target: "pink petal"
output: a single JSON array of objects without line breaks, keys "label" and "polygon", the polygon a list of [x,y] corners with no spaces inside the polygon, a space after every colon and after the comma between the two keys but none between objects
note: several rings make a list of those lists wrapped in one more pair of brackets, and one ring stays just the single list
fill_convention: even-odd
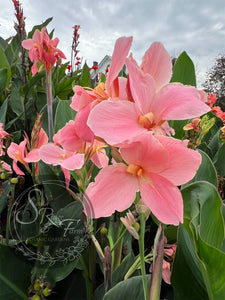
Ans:
[{"label": "pink petal", "polygon": [[54,143],[56,140],[57,144],[60,144],[65,150],[74,152],[80,150],[84,142],[85,141],[81,140],[77,133],[76,127],[75,125],[75,121],[71,120],[61,129],[60,129],[54,137]]},{"label": "pink petal", "polygon": [[84,162],[84,154],[83,154],[77,153],[79,154],[75,154],[67,158],[60,163],[61,166],[66,169],[71,170],[79,169],[83,166]]},{"label": "pink petal", "polygon": [[95,182],[91,183],[88,187],[85,193],[85,198],[84,202],[85,212],[88,216],[92,218],[107,217],[113,214],[115,210],[119,211],[123,211],[129,207],[135,199],[136,193],[138,189],[138,181],[136,177],[126,173],[126,166],[120,163],[119,164],[107,166],[101,170],[95,179]]},{"label": "pink petal", "polygon": [[100,149],[100,152],[97,148],[97,150],[93,155],[91,159],[91,160],[98,168],[102,168],[107,166],[109,161],[109,159],[106,153],[105,149]]},{"label": "pink petal", "polygon": [[87,123],[96,136],[103,138],[106,142],[112,145],[118,144],[128,140],[132,140],[133,137],[141,134],[147,131],[146,129],[139,125],[138,120],[140,113],[137,112],[135,104],[129,101],[112,101],[108,100],[102,102],[94,107],[90,113]]},{"label": "pink petal", "polygon": [[151,104],[154,99],[155,95],[155,84],[153,78],[148,74],[144,74],[140,68],[138,67],[136,62],[130,56],[130,59],[126,59],[126,65],[128,70],[129,76],[130,88],[133,98],[139,109],[142,113],[143,114],[147,113],[151,111]]},{"label": "pink petal", "polygon": [[165,178],[157,174],[153,174],[149,174],[149,178],[145,177],[140,180],[140,192],[142,201],[147,205],[152,212],[158,219],[160,221],[165,224],[177,225],[183,222],[183,201],[182,196],[178,188]]},{"label": "pink petal", "polygon": [[210,111],[210,108],[200,100],[199,93],[194,87],[190,86],[185,86],[181,84],[176,83],[172,83],[165,86],[159,93],[152,106],[152,111],[156,118],[158,122],[161,120],[183,120],[197,117]]},{"label": "pink petal", "polygon": [[41,160],[43,160],[45,163],[54,165],[58,165],[61,163],[62,159],[61,155],[65,153],[65,151],[59,147],[53,144],[54,143],[50,143],[41,147],[39,153]]},{"label": "pink petal", "polygon": [[122,37],[117,40],[115,45],[114,50],[112,57],[111,64],[109,70],[106,81],[106,89],[111,95],[110,89],[113,82],[118,75],[118,74],[121,70],[125,62],[125,59],[130,49],[132,41],[132,37]]},{"label": "pink petal", "polygon": [[17,160],[14,159],[13,162],[13,169],[17,175],[25,175],[25,173],[21,171],[17,164]]},{"label": "pink petal", "polygon": [[169,156],[166,150],[160,142],[153,136],[152,132],[148,132],[138,137],[131,143],[123,146],[120,150],[122,156],[126,163],[131,164],[131,163],[142,167],[144,171],[157,173],[161,172],[165,169],[168,164],[168,160]]},{"label": "pink petal", "polygon": [[175,139],[171,137],[159,136],[154,137],[158,139],[163,146],[167,151],[169,155],[168,165],[167,163],[166,169],[161,172],[161,175],[165,177],[177,186],[185,183],[192,179],[195,175],[200,165],[202,160],[201,156],[197,151],[187,148],[187,140],[183,141]]},{"label": "pink petal", "polygon": [[169,83],[170,79],[172,75],[172,63],[171,58],[169,54],[164,47],[160,42],[156,42],[151,45],[151,46],[145,53],[145,54],[142,60],[141,68],[144,72],[149,74],[154,78],[156,86],[157,91],[158,90],[166,84]]},{"label": "pink petal", "polygon": [[38,162],[40,159],[39,153],[39,149],[34,149],[30,151],[24,159],[24,161],[28,163],[33,162]]},{"label": "pink petal", "polygon": [[64,174],[66,187],[69,188],[70,178],[70,174],[69,170],[65,169],[62,167],[61,168],[61,169],[63,173]]},{"label": "pink petal", "polygon": [[77,133],[77,134],[81,140],[92,143],[94,139],[95,136],[93,132],[87,124],[87,122],[90,112],[90,105],[88,105],[79,111],[78,111],[75,118],[75,129]]},{"label": "pink petal", "polygon": [[26,39],[28,40],[23,40],[22,43],[22,47],[29,50],[34,47],[34,43],[33,39]]},{"label": "pink petal", "polygon": [[78,111],[85,107],[87,105],[92,103],[93,99],[84,89],[83,87],[79,86],[75,86],[73,89],[75,93],[75,94],[72,98],[71,108],[75,110],[76,111]]}]

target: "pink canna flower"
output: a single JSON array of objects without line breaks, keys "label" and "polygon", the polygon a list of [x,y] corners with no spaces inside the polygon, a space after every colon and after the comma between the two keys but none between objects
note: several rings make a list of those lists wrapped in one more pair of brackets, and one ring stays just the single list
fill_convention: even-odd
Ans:
[{"label": "pink canna flower", "polygon": [[25,156],[24,161],[29,163],[32,162],[38,162],[40,159],[39,150],[41,147],[42,146],[47,144],[48,142],[48,137],[45,131],[41,128],[38,133],[38,136],[34,143],[34,144],[31,151],[27,153],[26,158]]},{"label": "pink canna flower", "polygon": [[45,68],[47,72],[50,72],[54,65],[57,60],[61,58],[66,58],[62,51],[57,48],[58,42],[59,42],[58,38],[52,39],[51,40],[46,32],[46,28],[42,28],[40,32],[37,28],[35,31],[32,39],[23,40],[22,45],[24,48],[29,50],[29,56],[30,60],[34,62],[34,63],[31,69],[33,76],[39,71],[37,67],[37,62],[41,62]]},{"label": "pink canna flower", "polygon": [[23,171],[18,167],[17,162],[19,162],[24,165],[27,170],[30,170],[29,167],[28,163],[25,160],[25,159],[27,152],[26,146],[27,142],[26,138],[24,138],[24,139],[18,146],[16,143],[12,142],[7,150],[7,153],[9,157],[13,159],[13,169],[17,175],[25,175]]},{"label": "pink canna flower", "polygon": [[77,153],[65,150],[56,145],[52,143],[47,144],[41,147],[39,153],[40,157],[44,162],[48,164],[52,164],[54,166],[59,165],[63,168],[68,170],[72,170],[79,169],[83,166],[84,160],[84,154]]},{"label": "pink canna flower", "polygon": [[[126,164],[118,163],[103,168],[96,177],[94,182],[89,185],[86,191],[86,195],[93,208],[95,218],[111,216],[115,211],[123,211],[130,207],[136,196],[136,192],[140,192],[141,199],[156,217],[163,223],[177,225],[183,221],[183,203],[181,194],[177,186],[186,183],[193,177],[201,162],[201,155],[197,152],[187,148],[188,141],[181,141],[170,137],[160,136],[154,136],[152,132],[148,132],[129,144],[125,145],[120,149],[121,155]],[[91,213],[84,199],[85,213],[91,217]]]},{"label": "pink canna flower", "polygon": [[169,134],[171,130],[166,121],[171,120],[180,120],[187,119],[199,116],[211,110],[202,100],[202,95],[198,90],[191,86],[185,86],[179,83],[169,83],[171,75],[171,59],[161,43],[154,43],[144,55],[141,67],[139,67],[133,58],[126,59],[126,64],[128,71],[130,93],[132,97],[131,101],[126,101],[122,100],[116,101],[104,101],[92,109],[88,119],[87,123],[96,136],[103,138],[108,144],[115,145],[127,141],[131,141],[136,137],[148,131],[152,131],[156,134]]},{"label": "pink canna flower", "polygon": [[125,64],[125,60],[131,46],[132,41],[132,37],[121,37],[116,41],[109,71],[107,75],[106,82],[105,84],[102,82],[95,88],[91,91],[87,91],[83,88],[79,86],[75,86],[74,89],[75,94],[72,99],[71,108],[79,112],[76,114],[77,126],[77,131],[82,139],[92,142],[94,138],[94,135],[90,128],[87,125],[87,120],[91,110],[102,101],[110,99],[116,100],[117,99],[123,99],[128,100],[126,89],[127,81],[125,78],[121,77],[118,78],[118,74],[121,70],[124,64]]}]

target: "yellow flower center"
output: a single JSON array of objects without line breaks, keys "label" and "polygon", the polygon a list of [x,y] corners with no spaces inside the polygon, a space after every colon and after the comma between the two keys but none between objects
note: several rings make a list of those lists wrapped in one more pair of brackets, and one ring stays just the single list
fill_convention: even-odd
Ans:
[{"label": "yellow flower center", "polygon": [[143,171],[143,170],[140,166],[133,164],[129,164],[126,170],[127,173],[133,175],[140,177],[142,177]]}]

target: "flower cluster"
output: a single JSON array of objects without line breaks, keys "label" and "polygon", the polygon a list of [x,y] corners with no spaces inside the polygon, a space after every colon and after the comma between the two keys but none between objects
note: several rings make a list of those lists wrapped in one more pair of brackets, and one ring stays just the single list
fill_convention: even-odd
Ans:
[{"label": "flower cluster", "polygon": [[[190,86],[185,86],[179,83],[169,83],[172,73],[172,63],[169,55],[161,43],[153,43],[146,52],[139,67],[132,54],[128,56],[132,41],[132,37],[122,37],[117,40],[113,54],[110,68],[105,83],[99,83],[97,87],[90,91],[78,86],[74,86],[74,95],[71,107],[77,111],[77,132],[82,133],[82,138],[92,143],[94,139],[100,139],[113,148],[119,150],[117,157],[111,164],[102,168],[94,181],[87,186],[86,195],[91,203],[95,218],[106,217],[117,211],[123,211],[130,207],[136,197],[138,191],[142,200],[157,218],[164,223],[176,225],[183,220],[183,204],[181,194],[177,186],[185,183],[193,177],[201,162],[201,157],[199,153],[187,148],[187,141],[181,141],[168,136],[174,131],[168,124],[168,120],[179,120],[197,117],[211,110],[203,101],[205,94]],[[127,78],[117,76],[125,63],[128,73]],[[86,215],[91,216],[88,206],[84,202]]]},{"label": "flower cluster", "polygon": [[[62,51],[57,48],[57,47],[59,40],[58,38],[52,39],[50,39],[47,33],[45,28],[42,28],[40,32],[37,28],[35,31],[32,39],[23,40],[22,45],[24,48],[29,50],[29,56],[30,60],[34,63],[31,69],[33,76],[44,67],[48,73],[52,70],[52,69],[57,60],[62,58],[66,58]],[[41,67],[38,69],[37,65],[38,61],[42,63]]]}]

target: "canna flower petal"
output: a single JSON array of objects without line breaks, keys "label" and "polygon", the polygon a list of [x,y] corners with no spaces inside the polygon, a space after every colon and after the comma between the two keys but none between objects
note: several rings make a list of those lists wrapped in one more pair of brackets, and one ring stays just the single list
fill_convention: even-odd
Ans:
[{"label": "canna flower petal", "polygon": [[62,161],[60,165],[61,165],[62,168],[69,170],[73,170],[82,168],[82,167],[84,163],[84,154],[78,153],[76,153]]},{"label": "canna flower petal", "polygon": [[154,79],[156,87],[156,90],[159,90],[170,81],[172,74],[172,63],[171,58],[169,54],[164,47],[160,42],[154,42],[150,47],[145,53],[143,57],[141,66],[140,66],[144,73],[147,73],[151,75]]},{"label": "canna flower petal", "polygon": [[113,101],[109,100],[102,102],[93,108],[89,115],[87,123],[95,135],[104,139],[108,143],[112,145],[118,144],[127,141],[131,140],[135,136],[137,136],[146,132],[146,129],[141,126],[137,121],[140,114],[137,109],[134,103],[125,100],[119,101]]},{"label": "canna flower petal", "polygon": [[106,85],[106,90],[108,91],[109,95],[112,95],[112,85],[118,74],[121,70],[124,64],[132,43],[132,37],[120,37],[116,42],[113,53],[111,63],[107,77],[105,87]]},{"label": "canna flower petal", "polygon": [[[85,193],[87,200],[84,199],[84,210],[86,214],[90,217],[94,218],[105,217],[112,215],[116,211],[122,211],[130,207],[134,200],[135,200],[136,192],[138,189],[138,180],[133,176],[126,173],[126,166],[120,163],[119,164],[113,165],[108,166],[102,169],[96,177],[94,182],[89,185]],[[93,211],[90,210],[89,202],[91,202],[92,207]]]},{"label": "canna flower petal", "polygon": [[161,171],[161,175],[165,177],[169,180],[174,184],[178,186],[183,184],[187,182],[193,178],[200,165],[202,160],[201,156],[198,152],[191,149],[187,148],[188,140],[180,141],[182,140],[175,139],[171,137],[159,136],[155,136],[155,137],[167,151],[169,156],[168,163],[165,169]]},{"label": "canna flower petal", "polygon": [[163,87],[159,92],[152,106],[152,112],[155,117],[156,123],[162,120],[184,120],[192,118],[197,117],[210,111],[210,109],[205,103],[201,101],[200,96],[198,92],[194,87],[190,86],[185,86],[179,83],[172,83]]},{"label": "canna flower petal", "polygon": [[183,222],[183,201],[182,196],[178,188],[167,179],[158,174],[150,173],[149,177],[145,177],[140,180],[140,193],[142,201],[146,204],[152,212],[162,223],[166,224],[177,225]]}]

